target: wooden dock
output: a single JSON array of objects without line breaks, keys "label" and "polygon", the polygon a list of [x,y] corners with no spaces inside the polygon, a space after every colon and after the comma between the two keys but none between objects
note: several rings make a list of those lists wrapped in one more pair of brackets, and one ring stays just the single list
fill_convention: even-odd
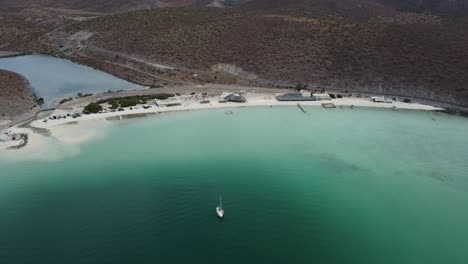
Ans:
[{"label": "wooden dock", "polygon": [[305,109],[298,103],[297,105],[300,110],[304,113],[307,113]]},{"label": "wooden dock", "polygon": [[322,103],[322,105],[321,103],[322,107],[327,108],[336,108],[336,106],[332,103]]}]

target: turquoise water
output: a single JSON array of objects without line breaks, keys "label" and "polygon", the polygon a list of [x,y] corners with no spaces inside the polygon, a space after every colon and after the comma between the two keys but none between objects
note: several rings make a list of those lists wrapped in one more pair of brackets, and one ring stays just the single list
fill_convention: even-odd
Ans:
[{"label": "turquoise water", "polygon": [[[53,162],[35,160],[15,162],[0,161],[0,263],[294,263],[468,263],[468,119],[438,113],[361,109],[340,109],[328,110],[310,107],[306,115],[294,107],[233,109],[234,115],[226,115],[222,109],[217,110],[162,114],[142,119],[115,121],[107,137],[81,146],[78,155]],[[225,220],[219,221],[214,212],[221,193],[225,210]]]},{"label": "turquoise water", "polygon": [[63,59],[42,55],[28,55],[18,57],[0,58],[0,69],[12,71],[20,74],[27,78],[38,97],[44,98],[46,106],[54,106],[62,99],[71,96],[75,96],[80,92],[84,94],[89,93],[93,94],[102,92],[122,90],[140,89],[143,87],[115,77],[109,74]]}]

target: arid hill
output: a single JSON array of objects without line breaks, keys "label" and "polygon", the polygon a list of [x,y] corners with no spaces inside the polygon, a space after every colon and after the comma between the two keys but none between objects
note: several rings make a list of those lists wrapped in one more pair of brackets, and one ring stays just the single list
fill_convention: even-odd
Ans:
[{"label": "arid hill", "polygon": [[[233,69],[250,78],[263,79],[292,84],[301,83],[317,89],[327,88],[345,91],[364,91],[439,100],[461,105],[468,105],[468,30],[468,23],[464,20],[447,19],[423,14],[394,12],[386,16],[375,16],[368,18],[345,16],[316,15],[294,11],[278,10],[162,9],[163,10],[142,11],[101,17],[71,26],[66,29],[70,35],[80,31],[92,32],[93,36],[87,40],[86,45],[123,54],[130,54],[149,61],[205,71],[222,71],[227,68]],[[82,48],[80,54],[86,54],[87,50]]]},{"label": "arid hill", "polygon": [[350,11],[366,10],[372,12],[384,8],[392,8],[403,11],[412,12],[430,12],[435,14],[452,15],[468,15],[468,0],[251,0],[244,4],[245,7],[266,8],[298,8],[307,10],[312,8],[316,10],[325,7],[328,11],[332,11],[342,9]]},{"label": "arid hill", "polygon": [[387,16],[394,13],[394,8],[377,3],[371,0],[292,0],[251,0],[240,5],[244,8],[249,9],[293,9],[303,13],[317,15],[336,15],[358,17]]},{"label": "arid hill", "polygon": [[432,12],[437,14],[452,15],[468,15],[468,0],[0,0],[0,9],[11,8],[44,7],[71,9],[79,9],[103,12],[119,12],[143,9],[170,7],[201,7],[205,6],[226,7],[241,6],[251,8],[262,8],[266,9],[277,8],[295,8],[308,10],[332,12],[337,9],[343,11],[343,6],[346,12],[368,12],[373,13],[379,9],[393,8],[404,11],[417,12]]},{"label": "arid hill", "polygon": [[21,76],[12,72],[0,70],[0,119],[8,119],[15,116],[19,115],[33,108],[36,104],[31,90],[27,81]]},{"label": "arid hill", "polygon": [[391,6],[400,10],[415,12],[432,12],[437,14],[452,15],[468,15],[468,0],[375,0],[373,1],[378,2],[388,6]]},{"label": "arid hill", "polygon": [[0,9],[5,8],[16,8],[37,7],[41,7],[90,10],[104,12],[118,12],[142,9],[160,8],[167,7],[192,7],[215,6],[219,7],[228,6],[235,6],[250,0],[0,0]]}]

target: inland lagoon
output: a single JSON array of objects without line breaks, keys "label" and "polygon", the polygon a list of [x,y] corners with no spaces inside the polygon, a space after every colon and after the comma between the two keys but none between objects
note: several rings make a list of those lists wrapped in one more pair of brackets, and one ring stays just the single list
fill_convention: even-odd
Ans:
[{"label": "inland lagoon", "polygon": [[25,77],[29,82],[36,96],[44,98],[45,106],[52,107],[58,104],[61,99],[75,96],[79,93],[86,94],[92,94],[110,91],[142,89],[142,86],[128,82],[124,80],[98,70],[67,60],[45,55],[33,54],[35,55],[29,55],[5,58],[0,58],[0,69],[8,70],[19,74]]},{"label": "inland lagoon", "polygon": [[[225,109],[160,114],[138,119],[111,120],[100,138],[78,145],[68,146],[51,140],[43,158],[0,160],[0,258],[2,263],[100,263],[393,263],[468,263],[468,119],[436,112],[357,108],[333,109],[306,107],[306,115],[296,107],[252,107],[231,109],[228,116]],[[222,194],[225,219],[219,220],[214,212]],[[61,159],[47,160],[48,151],[52,155],[60,154]]]}]

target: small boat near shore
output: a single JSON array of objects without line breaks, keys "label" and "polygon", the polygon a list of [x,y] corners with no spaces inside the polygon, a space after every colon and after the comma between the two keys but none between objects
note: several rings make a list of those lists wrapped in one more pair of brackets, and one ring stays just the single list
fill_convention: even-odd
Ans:
[{"label": "small boat near shore", "polygon": [[222,203],[221,196],[220,197],[220,202],[219,206],[216,207],[216,213],[218,217],[222,219],[224,215],[224,211],[222,207]]}]

